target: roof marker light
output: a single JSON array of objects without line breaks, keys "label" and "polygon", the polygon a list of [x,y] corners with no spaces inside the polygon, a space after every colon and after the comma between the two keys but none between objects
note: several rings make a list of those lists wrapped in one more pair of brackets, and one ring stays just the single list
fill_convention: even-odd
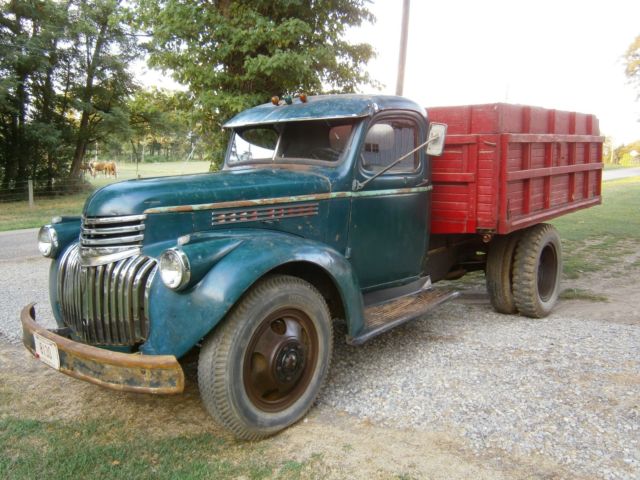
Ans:
[{"label": "roof marker light", "polygon": [[284,100],[287,105],[291,105],[293,101],[292,97],[290,95],[286,95],[284,98]]},{"label": "roof marker light", "polygon": [[279,97],[278,96],[275,96],[271,97],[271,102],[273,105],[278,106],[280,101]]},{"label": "roof marker light", "polygon": [[306,94],[304,93],[300,93],[299,96],[299,98],[302,103],[306,103],[308,99]]}]

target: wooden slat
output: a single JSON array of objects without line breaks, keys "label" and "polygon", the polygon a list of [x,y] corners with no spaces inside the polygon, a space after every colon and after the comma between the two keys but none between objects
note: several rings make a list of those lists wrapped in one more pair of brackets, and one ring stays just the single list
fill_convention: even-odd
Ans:
[{"label": "wooden slat", "polygon": [[596,170],[600,170],[604,167],[602,163],[592,163],[588,164],[578,164],[552,167],[526,170],[520,170],[506,173],[506,181],[510,182],[518,180],[522,180],[535,178],[549,176]]},{"label": "wooden slat", "polygon": [[504,134],[510,143],[542,143],[553,142],[582,143],[599,143],[604,141],[604,136],[583,135],[561,134],[524,134]]}]

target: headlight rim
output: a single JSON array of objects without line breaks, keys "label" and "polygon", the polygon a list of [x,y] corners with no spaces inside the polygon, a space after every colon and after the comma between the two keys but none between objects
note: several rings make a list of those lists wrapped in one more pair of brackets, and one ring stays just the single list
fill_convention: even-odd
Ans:
[{"label": "headlight rim", "polygon": [[[170,248],[162,252],[159,258],[159,271],[162,282],[169,289],[177,291],[184,289],[189,284],[191,277],[191,269],[189,259],[183,250],[173,247],[175,248]],[[163,273],[163,258],[171,254],[178,262],[181,274],[180,281],[174,285],[170,284],[165,280],[165,276]]]},{"label": "headlight rim", "polygon": [[[37,240],[38,238],[38,249],[41,254],[46,258],[55,258],[59,250],[59,242],[57,232],[52,225],[43,225],[39,230]],[[44,242],[41,241],[41,236],[45,231],[48,235],[49,241],[49,247],[46,252],[40,247]]]}]

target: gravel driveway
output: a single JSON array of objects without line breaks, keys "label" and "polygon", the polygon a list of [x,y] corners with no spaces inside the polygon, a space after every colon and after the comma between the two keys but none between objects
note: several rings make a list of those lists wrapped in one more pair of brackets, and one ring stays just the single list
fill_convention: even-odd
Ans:
[{"label": "gravel driveway", "polygon": [[[616,303],[563,302],[548,319],[538,320],[494,314],[482,289],[472,282],[460,300],[443,306],[420,320],[403,326],[360,347],[350,347],[343,342],[344,328],[337,327],[336,351],[329,381],[318,402],[318,411],[331,415],[343,412],[381,426],[399,427],[407,430],[440,431],[461,437],[474,452],[497,459],[523,455],[560,465],[575,476],[620,479],[640,478],[640,312],[637,302],[630,302],[621,310]],[[19,310],[25,304],[37,300],[39,318],[51,319],[47,303],[48,262],[40,257],[35,246],[35,231],[0,234],[0,258],[3,299],[0,314],[0,334],[13,343],[19,343]],[[629,296],[640,279],[640,270],[635,266],[633,277],[615,288],[629,288]]]},{"label": "gravel driveway", "polygon": [[21,331],[19,321],[20,310],[28,303],[37,302],[38,321],[46,325],[53,325],[53,317],[49,306],[48,289],[48,272],[50,262],[42,257],[37,248],[37,235],[38,229],[29,229],[6,232],[0,232],[0,292],[2,292],[2,302],[0,302],[0,338],[4,337],[13,343],[19,342]]},{"label": "gravel driveway", "polygon": [[497,315],[491,311],[488,304],[466,304],[464,299],[442,307],[437,312],[358,348],[350,347],[338,342],[329,388],[320,401],[322,405],[370,419],[385,425],[429,430],[454,431],[466,437],[475,451],[480,453],[489,449],[523,455],[541,455],[566,466],[578,476],[594,474],[604,478],[640,478],[640,330],[637,325],[616,324],[557,313],[543,320]]}]

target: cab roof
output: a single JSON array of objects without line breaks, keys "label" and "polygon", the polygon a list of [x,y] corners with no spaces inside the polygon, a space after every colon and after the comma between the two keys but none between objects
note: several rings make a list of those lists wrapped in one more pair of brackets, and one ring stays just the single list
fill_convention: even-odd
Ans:
[{"label": "cab roof", "polygon": [[257,125],[299,121],[356,118],[366,117],[383,110],[395,109],[415,111],[424,116],[426,111],[414,102],[403,97],[384,95],[338,94],[334,95],[325,95],[309,96],[305,103],[296,97],[291,105],[283,104],[277,106],[271,103],[267,103],[241,112],[223,125],[224,128],[236,128]]}]

